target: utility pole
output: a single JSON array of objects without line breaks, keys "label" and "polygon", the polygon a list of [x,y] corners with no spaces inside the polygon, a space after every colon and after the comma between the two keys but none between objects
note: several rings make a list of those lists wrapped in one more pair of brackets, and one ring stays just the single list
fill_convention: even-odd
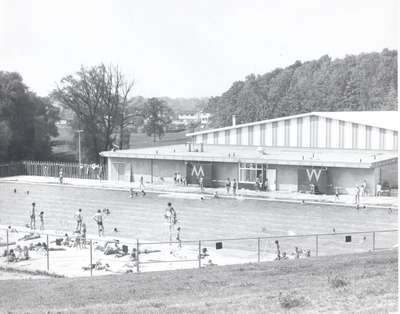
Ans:
[{"label": "utility pole", "polygon": [[74,131],[78,133],[78,155],[79,165],[81,165],[81,133],[84,131],[82,130],[76,130],[78,131]]}]

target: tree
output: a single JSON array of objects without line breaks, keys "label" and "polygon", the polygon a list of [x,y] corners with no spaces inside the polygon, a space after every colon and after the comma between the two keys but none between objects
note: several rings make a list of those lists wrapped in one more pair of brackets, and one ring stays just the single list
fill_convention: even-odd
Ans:
[{"label": "tree", "polygon": [[88,68],[83,67],[74,75],[65,76],[52,94],[53,99],[57,100],[61,105],[72,110],[75,114],[79,124],[79,128],[83,129],[83,145],[86,156],[89,161],[99,161],[99,152],[111,149],[117,132],[124,137],[124,131],[128,121],[131,117],[128,111],[128,98],[134,83],[126,81],[123,75],[117,67],[100,65]]},{"label": "tree", "polygon": [[15,72],[0,72],[0,156],[0,161],[31,159],[38,159],[42,160],[51,158],[52,148],[51,138],[58,135],[55,123],[59,120],[58,109],[51,105],[49,99],[36,96],[23,82],[21,75]]},{"label": "tree", "polygon": [[153,141],[156,142],[157,136],[160,140],[164,134],[167,127],[171,122],[172,110],[166,105],[165,101],[161,100],[157,98],[149,98],[145,104],[143,110],[143,117],[145,122],[144,127],[145,132],[149,136],[153,136]]},{"label": "tree", "polygon": [[297,61],[284,69],[278,68],[262,75],[256,75],[252,74],[246,77],[244,81],[235,81],[230,88],[220,96],[210,98],[207,107],[206,111],[212,114],[211,123],[213,127],[230,126],[232,114],[236,114],[238,123],[244,123],[313,111],[378,110],[397,110],[397,51],[385,49],[380,53],[365,53],[347,56],[342,59],[336,59],[332,61],[330,57],[326,55],[316,60],[304,62]]}]

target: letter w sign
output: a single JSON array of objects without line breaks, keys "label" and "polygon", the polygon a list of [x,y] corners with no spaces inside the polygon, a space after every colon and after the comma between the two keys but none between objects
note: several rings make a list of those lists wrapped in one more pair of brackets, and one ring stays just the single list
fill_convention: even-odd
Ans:
[{"label": "letter w sign", "polygon": [[196,175],[198,178],[201,174],[204,178],[205,175],[202,167],[200,164],[198,171],[197,169],[195,165],[194,165],[192,169],[192,173],[191,174],[192,176]]},{"label": "letter w sign", "polygon": [[323,170],[319,169],[318,168],[318,172],[316,169],[306,169],[306,171],[309,181],[312,181],[312,178],[315,177],[316,182],[318,182],[321,174],[321,171]]}]

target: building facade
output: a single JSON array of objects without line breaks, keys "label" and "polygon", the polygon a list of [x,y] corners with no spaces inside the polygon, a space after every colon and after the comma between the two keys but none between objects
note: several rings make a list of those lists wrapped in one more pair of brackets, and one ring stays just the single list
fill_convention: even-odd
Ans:
[{"label": "building facade", "polygon": [[172,182],[175,173],[179,173],[191,184],[197,184],[198,178],[202,175],[207,186],[223,186],[227,178],[237,180],[240,188],[260,188],[270,190],[310,192],[327,194],[336,192],[345,193],[352,193],[356,185],[366,184],[368,193],[375,194],[377,183],[394,192],[397,188],[398,137],[397,112],[315,112],[304,114],[202,131],[188,134],[188,144],[106,152],[101,152],[102,156],[107,158],[110,180],[134,182],[142,177],[149,182]]}]

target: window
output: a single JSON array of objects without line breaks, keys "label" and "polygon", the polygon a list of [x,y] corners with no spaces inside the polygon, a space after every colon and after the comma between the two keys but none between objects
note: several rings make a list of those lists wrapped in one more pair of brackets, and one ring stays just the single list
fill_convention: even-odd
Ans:
[{"label": "window", "polygon": [[353,149],[357,149],[358,147],[358,124],[354,123],[352,125],[352,147]]},{"label": "window", "polygon": [[302,135],[303,131],[302,133],[303,127],[303,118],[298,118],[297,121],[297,147],[302,147]]},{"label": "window", "polygon": [[365,148],[367,149],[371,149],[371,139],[372,127],[370,126],[366,126],[366,139]]},{"label": "window", "polygon": [[345,122],[343,121],[339,121],[339,148],[344,148],[344,142],[345,138],[344,136]]},{"label": "window", "polygon": [[330,148],[332,147],[331,138],[332,122],[333,121],[329,118],[327,118],[326,121],[326,148]]},{"label": "window", "polygon": [[310,147],[318,147],[318,122],[319,118],[316,116],[311,116],[310,119]]},{"label": "window", "polygon": [[284,127],[284,146],[290,146],[290,126],[291,120],[285,120]]},{"label": "window", "polygon": [[229,146],[230,142],[230,130],[226,130],[225,133],[225,144],[228,144]]},{"label": "window", "polygon": [[393,132],[393,150],[397,150],[398,148],[398,132],[394,131],[396,132]]},{"label": "window", "polygon": [[206,144],[207,143],[208,135],[209,134],[205,133],[202,135],[202,143]]},{"label": "window", "polygon": [[385,138],[386,130],[384,129],[380,129],[379,136],[379,149],[384,150],[385,148]]},{"label": "window", "polygon": [[218,144],[218,132],[214,132],[213,135],[214,140],[214,144]]},{"label": "window", "polygon": [[240,128],[236,129],[237,140],[236,138],[237,145],[241,145],[241,128]]},{"label": "window", "polygon": [[248,129],[248,145],[253,145],[253,138],[254,128],[253,126],[249,126]]},{"label": "window", "polygon": [[260,145],[264,146],[266,145],[265,136],[266,125],[265,124],[261,124],[263,125],[260,125]]},{"label": "window", "polygon": [[278,124],[277,122],[273,122],[272,125],[272,146],[277,146],[277,130]]},{"label": "window", "polygon": [[263,174],[263,166],[262,164],[250,163],[240,163],[239,166],[239,182],[243,182],[252,183],[256,182],[256,178],[262,176]]}]

